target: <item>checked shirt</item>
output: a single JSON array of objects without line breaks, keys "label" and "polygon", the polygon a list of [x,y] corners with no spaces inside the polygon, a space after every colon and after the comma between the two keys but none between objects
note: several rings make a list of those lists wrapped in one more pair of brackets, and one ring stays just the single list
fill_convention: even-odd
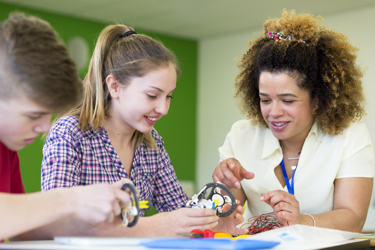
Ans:
[{"label": "checked shirt", "polygon": [[[162,212],[171,211],[184,206],[188,200],[187,196],[179,184],[168,154],[164,148],[164,143],[162,138],[154,128],[151,133],[157,145],[157,149],[151,149],[146,147],[143,142],[136,150],[130,174],[130,177],[125,170],[109,139],[108,135],[105,129],[101,127],[97,130],[93,130],[89,128],[82,132],[78,127],[78,118],[71,116],[65,116],[60,119],[52,126],[43,149],[43,157],[41,175],[43,191],[56,188],[83,185],[88,185],[96,183],[113,183],[123,178],[130,178],[140,193],[140,200],[145,200],[152,198],[154,206],[158,212]],[[144,216],[144,209],[139,214]]]}]

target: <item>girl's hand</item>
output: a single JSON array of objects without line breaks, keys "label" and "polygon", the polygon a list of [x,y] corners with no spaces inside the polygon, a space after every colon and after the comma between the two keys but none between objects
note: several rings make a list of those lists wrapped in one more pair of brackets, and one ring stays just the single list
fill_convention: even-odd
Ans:
[{"label": "girl's hand", "polygon": [[[244,229],[238,228],[236,226],[244,221],[244,220],[243,216],[244,212],[243,206],[239,205],[239,201],[236,201],[237,207],[236,205],[236,210],[229,216],[227,217],[219,218],[219,223],[213,230],[213,231],[218,232],[223,232],[228,233],[232,235],[239,235],[246,234],[248,233],[248,229]],[[224,205],[227,206],[231,206],[228,204]]]}]

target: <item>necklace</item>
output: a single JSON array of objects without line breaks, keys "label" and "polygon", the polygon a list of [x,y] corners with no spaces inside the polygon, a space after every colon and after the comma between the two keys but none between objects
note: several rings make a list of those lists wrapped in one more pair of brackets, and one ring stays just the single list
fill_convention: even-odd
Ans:
[{"label": "necklace", "polygon": [[[286,153],[285,151],[285,154],[287,158],[292,171],[293,171],[297,168],[298,162],[297,165],[292,165],[290,162],[290,160],[299,160],[300,157],[299,156],[297,157],[289,157]],[[302,152],[297,153],[299,154]]]}]

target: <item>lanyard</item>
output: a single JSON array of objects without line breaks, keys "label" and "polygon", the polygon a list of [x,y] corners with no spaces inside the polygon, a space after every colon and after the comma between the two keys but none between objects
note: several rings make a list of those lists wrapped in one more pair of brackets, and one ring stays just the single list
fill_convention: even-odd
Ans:
[{"label": "lanyard", "polygon": [[294,195],[294,176],[297,169],[298,164],[297,164],[292,176],[291,183],[289,181],[286,171],[283,159],[280,164],[281,164],[281,166],[283,174],[287,187],[289,193]]}]

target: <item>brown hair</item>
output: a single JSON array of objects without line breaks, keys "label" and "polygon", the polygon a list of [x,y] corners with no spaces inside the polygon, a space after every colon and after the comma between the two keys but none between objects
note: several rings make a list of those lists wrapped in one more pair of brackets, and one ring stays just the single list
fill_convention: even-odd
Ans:
[{"label": "brown hair", "polygon": [[[145,35],[139,34],[132,34],[124,37],[125,32],[134,30],[126,25],[109,25],[100,34],[93,54],[90,63],[88,73],[83,81],[85,92],[83,103],[76,109],[69,113],[79,118],[79,126],[84,131],[89,125],[94,129],[98,129],[103,123],[106,116],[109,116],[109,109],[111,101],[111,97],[106,84],[106,77],[111,74],[120,84],[124,85],[128,84],[133,77],[142,77],[147,73],[158,68],[167,67],[171,62],[175,67],[177,75],[181,72],[177,61],[174,55],[161,43]],[[143,141],[148,146],[155,147],[155,143],[150,133],[146,134],[136,131],[132,139],[133,148],[137,148]]]},{"label": "brown hair", "polygon": [[[294,11],[288,12],[284,10],[281,19],[269,19],[264,24],[264,35],[249,42],[250,48],[243,56],[238,65],[241,71],[236,78],[235,86],[237,90],[235,97],[240,98],[240,105],[242,110],[254,124],[267,125],[261,114],[259,92],[259,77],[262,72],[285,73],[296,75],[299,82],[299,87],[308,92],[315,107],[315,119],[324,133],[335,135],[339,134],[353,122],[359,120],[366,114],[363,105],[365,100],[362,87],[362,71],[355,65],[358,49],[347,42],[348,38],[342,34],[328,29],[318,24],[320,18],[309,14],[297,15]],[[279,33],[285,37],[290,35],[293,39],[281,39],[277,41],[268,37],[268,32]]]},{"label": "brown hair", "polygon": [[83,90],[82,82],[78,75],[74,61],[70,57],[67,49],[63,42],[58,39],[54,30],[47,22],[32,16],[27,16],[21,13],[10,14],[8,19],[3,21],[0,25],[0,99],[7,100],[16,97],[24,93],[35,102],[54,111],[62,111],[67,110],[75,106],[81,101]]}]

